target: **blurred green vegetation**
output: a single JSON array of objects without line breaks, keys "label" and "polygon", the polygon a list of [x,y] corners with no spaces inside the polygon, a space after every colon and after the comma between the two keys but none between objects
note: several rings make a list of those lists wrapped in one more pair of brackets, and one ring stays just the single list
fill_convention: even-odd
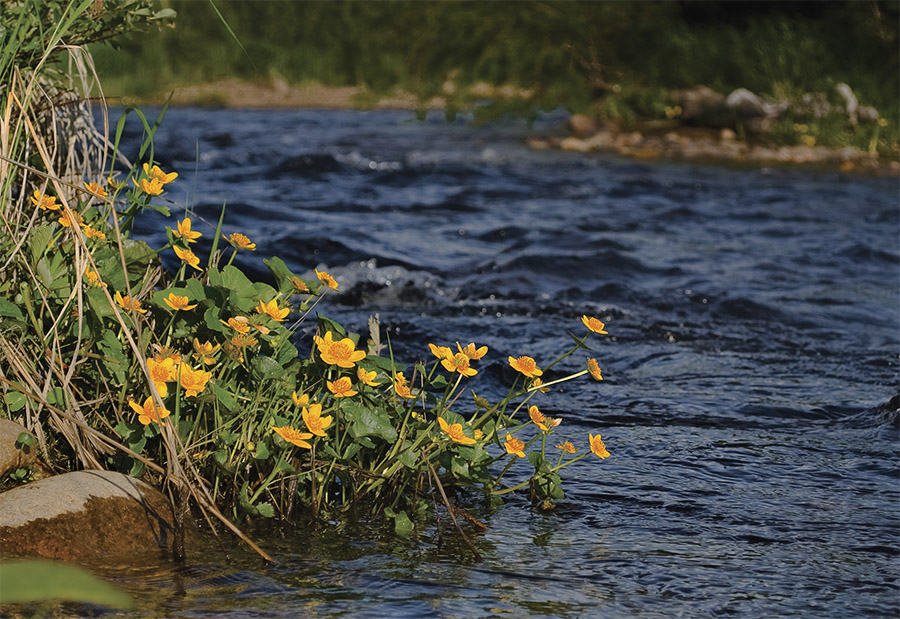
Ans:
[{"label": "blurred green vegetation", "polygon": [[[101,45],[92,50],[108,95],[159,96],[176,86],[230,77],[267,81],[276,77],[293,84],[316,82],[328,86],[364,86],[377,95],[397,88],[417,95],[422,102],[437,94],[446,97],[451,108],[473,102],[468,88],[480,82],[527,89],[531,96],[517,102],[497,101],[494,108],[528,114],[562,105],[571,111],[636,118],[660,118],[671,90],[703,84],[725,94],[740,86],[777,99],[797,100],[804,92],[834,93],[834,86],[842,81],[850,85],[862,105],[874,106],[896,131],[900,85],[900,3],[895,1],[773,2],[485,2],[475,1],[413,2],[402,0],[375,2],[328,1],[207,2],[164,0],[162,6],[177,11],[174,28],[136,34],[122,42],[119,53]],[[218,8],[247,52],[237,44],[215,13]],[[455,92],[449,96],[444,86],[451,77]]]}]

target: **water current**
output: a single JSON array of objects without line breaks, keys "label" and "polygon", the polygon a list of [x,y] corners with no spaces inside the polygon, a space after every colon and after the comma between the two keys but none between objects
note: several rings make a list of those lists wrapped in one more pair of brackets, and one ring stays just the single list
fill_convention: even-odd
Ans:
[{"label": "water current", "polygon": [[[173,109],[166,117],[153,145],[163,167],[181,173],[168,197],[212,223],[227,202],[225,232],[242,231],[259,245],[240,265],[261,279],[269,277],[260,259],[278,254],[298,274],[326,267],[342,288],[317,309],[355,331],[365,332],[368,316],[377,313],[400,360],[428,359],[427,343],[475,342],[489,347],[473,389],[494,398],[510,383],[507,355],[532,355],[542,366],[566,350],[585,313],[605,321],[610,335],[592,340],[605,380],[566,383],[539,398],[542,411],[564,420],[556,436],[584,448],[588,432],[601,433],[612,457],[586,459],[564,471],[565,498],[551,511],[536,510],[521,496],[491,511],[470,506],[489,527],[472,538],[485,560],[476,564],[446,524],[422,526],[410,540],[359,530],[298,531],[258,540],[278,561],[269,567],[240,550],[231,564],[215,556],[177,570],[169,564],[116,571],[115,580],[139,599],[141,616],[290,617],[294,616],[429,617],[897,616],[900,611],[900,427],[898,385],[900,255],[898,182],[807,170],[745,169],[645,162],[527,148],[529,133],[557,131],[564,118],[552,114],[531,128],[513,120],[480,126],[395,111],[245,110]],[[136,232],[159,246],[166,221],[149,215]],[[575,354],[547,378],[583,369],[585,356]],[[124,143],[139,143],[140,127],[129,122]],[[309,346],[312,326],[299,329],[300,346]]]}]

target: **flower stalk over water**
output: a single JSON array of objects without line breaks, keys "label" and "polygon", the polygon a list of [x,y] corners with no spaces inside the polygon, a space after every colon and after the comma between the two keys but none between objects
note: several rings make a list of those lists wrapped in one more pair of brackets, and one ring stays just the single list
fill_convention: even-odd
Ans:
[{"label": "flower stalk over water", "polygon": [[337,282],[331,275],[326,272],[315,269],[315,273],[320,282],[325,285],[329,288],[337,291],[339,286]]},{"label": "flower stalk over water", "polygon": [[237,249],[252,251],[256,251],[256,244],[254,243],[244,234],[235,232],[228,236],[227,239],[230,244]]},{"label": "flower stalk over water", "polygon": [[535,360],[529,356],[522,356],[515,358],[509,355],[508,359],[510,366],[524,375],[529,378],[537,377],[543,374],[542,370],[536,366]]},{"label": "flower stalk over water", "polygon": [[190,217],[186,217],[177,223],[177,229],[172,233],[177,237],[183,240],[187,243],[196,243],[198,238],[202,236],[202,233],[197,231],[192,230],[192,223]]},{"label": "flower stalk over water", "polygon": [[198,271],[202,271],[199,265],[199,258],[189,249],[183,249],[180,247],[174,244],[173,249],[176,254],[182,261]]}]

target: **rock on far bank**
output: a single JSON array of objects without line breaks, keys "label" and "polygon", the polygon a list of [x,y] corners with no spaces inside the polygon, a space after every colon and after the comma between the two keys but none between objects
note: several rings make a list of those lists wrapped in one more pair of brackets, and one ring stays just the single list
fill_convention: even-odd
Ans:
[{"label": "rock on far bank", "polygon": [[173,546],[173,521],[170,503],[164,495],[144,482],[116,472],[93,470],[67,473],[14,488],[0,494],[0,553],[5,556],[30,556],[72,561],[104,557],[121,557],[151,553],[157,556]]}]

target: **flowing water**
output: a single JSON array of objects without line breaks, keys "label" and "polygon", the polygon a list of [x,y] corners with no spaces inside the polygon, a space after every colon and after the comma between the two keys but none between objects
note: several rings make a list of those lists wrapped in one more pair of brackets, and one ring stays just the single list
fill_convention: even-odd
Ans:
[{"label": "flowing water", "polygon": [[[298,274],[325,267],[341,282],[341,290],[318,309],[359,333],[376,312],[400,360],[428,359],[427,343],[477,342],[491,348],[472,386],[493,399],[512,376],[506,356],[528,354],[544,365],[567,349],[584,313],[605,320],[609,334],[591,341],[606,380],[566,383],[539,398],[542,412],[565,419],[556,436],[584,449],[588,432],[601,433],[612,457],[586,459],[563,471],[566,498],[552,511],[535,510],[520,496],[491,511],[470,506],[489,527],[472,538],[485,560],[477,564],[446,523],[422,527],[408,540],[369,530],[301,530],[258,540],[278,561],[268,568],[241,550],[230,564],[212,552],[203,562],[180,569],[164,564],[119,571],[115,579],[140,600],[142,616],[286,617],[290,616],[453,617],[494,616],[897,616],[900,609],[900,419],[898,415],[898,286],[900,282],[898,182],[811,171],[701,167],[528,149],[524,140],[531,130],[556,131],[562,119],[551,114],[534,130],[514,121],[477,127],[432,116],[420,123],[408,112],[170,110],[154,143],[158,160],[181,175],[167,196],[212,223],[227,202],[225,233],[243,231],[259,246],[241,265],[261,279],[268,275],[260,259],[277,254]],[[150,216],[136,230],[152,243],[163,245],[162,220]],[[547,379],[584,368],[585,354],[575,354]],[[130,123],[125,142],[138,143],[139,127]],[[304,325],[299,342],[308,348],[311,332]]]}]

